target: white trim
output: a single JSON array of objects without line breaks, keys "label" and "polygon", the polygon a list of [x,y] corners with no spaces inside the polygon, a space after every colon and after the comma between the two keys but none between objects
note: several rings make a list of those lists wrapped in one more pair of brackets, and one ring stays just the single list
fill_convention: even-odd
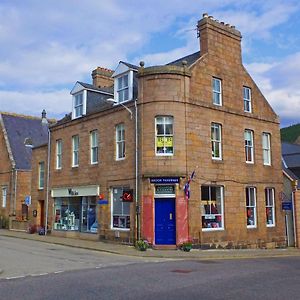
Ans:
[{"label": "white trim", "polygon": [[248,218],[247,213],[247,208],[254,208],[254,225],[247,225],[247,220],[246,218],[246,223],[247,229],[250,229],[257,228],[257,200],[256,187],[251,186],[247,186],[245,189],[246,191],[248,190],[249,194],[248,192],[249,202],[250,200],[250,189],[253,189],[254,191],[254,206],[247,206],[247,198],[245,199],[246,201],[246,206],[245,204],[246,210],[246,215]]},{"label": "white trim", "polygon": [[[213,105],[220,106],[222,106],[223,105],[222,100],[222,81],[221,79],[216,77],[212,77],[212,101]],[[215,90],[214,87],[214,82],[215,80],[219,82],[220,84],[220,91]],[[214,102],[214,95],[215,93],[219,95],[219,103]]]},{"label": "white trim", "polygon": [[[7,186],[3,186],[1,189],[2,193],[1,197],[2,199],[2,206],[0,207],[5,208],[6,208],[7,204]],[[4,192],[5,190],[5,194]]]},{"label": "white trim", "polygon": [[[154,152],[155,150],[155,156],[174,156],[175,152],[175,144],[174,123],[174,116],[172,115],[158,115],[156,116],[155,117],[155,122],[154,126],[155,126],[154,130],[155,134],[155,147]],[[164,132],[163,137],[172,137],[172,153],[158,153],[157,150],[157,136],[158,138],[157,129],[157,118],[164,118],[164,124],[163,122],[164,128],[166,124],[165,119],[166,118],[171,118],[172,120],[172,135],[166,135]],[[163,135],[158,135],[161,136]]]},{"label": "white trim", "polygon": [[[252,113],[252,92],[251,88],[244,86],[243,87],[243,98],[244,112],[248,113]],[[249,99],[244,97],[244,90],[249,90]],[[248,102],[249,104],[249,110],[246,110],[245,107],[245,102]]]},{"label": "white trim", "polygon": [[[219,152],[219,157],[213,157],[213,150],[212,153],[212,160],[217,160],[221,161],[222,159],[222,125],[220,123],[212,122],[211,123],[210,131],[211,135],[211,146],[212,144],[212,143],[217,144],[218,144]],[[212,138],[212,129],[213,125],[215,130],[216,126],[218,127],[219,133],[219,140],[215,139]]]},{"label": "white trim", "polygon": [[[57,139],[56,142],[56,154],[55,152],[56,156],[56,170],[61,170],[62,168],[62,139]],[[58,155],[60,155],[60,166],[58,164]],[[60,154],[58,152],[58,144],[60,144]]]},{"label": "white trim", "polygon": [[[262,143],[263,159],[263,165],[270,166],[271,166],[271,134],[267,132],[263,132],[262,135]],[[267,148],[264,148],[264,137],[267,137]],[[267,159],[268,157],[268,162],[265,162],[265,158],[264,155],[265,151],[266,151],[268,155]]]},{"label": "white trim", "polygon": [[[78,167],[79,165],[79,146],[80,148],[79,143],[80,145],[79,139],[79,135],[73,135],[72,138],[72,157],[71,155],[72,161],[72,167]],[[76,151],[75,150],[74,144],[75,138],[76,137],[77,137],[78,143],[78,147]],[[74,153],[76,152],[77,154],[77,164],[74,163],[75,157]]]}]

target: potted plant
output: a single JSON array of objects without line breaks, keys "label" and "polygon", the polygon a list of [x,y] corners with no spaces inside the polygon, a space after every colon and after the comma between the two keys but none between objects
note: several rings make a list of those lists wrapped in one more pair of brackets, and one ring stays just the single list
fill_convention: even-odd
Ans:
[{"label": "potted plant", "polygon": [[183,243],[182,243],[180,247],[181,250],[187,252],[189,252],[192,248],[192,243],[191,241],[187,241]]},{"label": "potted plant", "polygon": [[138,240],[135,245],[138,250],[142,251],[146,251],[149,246],[148,242],[145,240]]}]

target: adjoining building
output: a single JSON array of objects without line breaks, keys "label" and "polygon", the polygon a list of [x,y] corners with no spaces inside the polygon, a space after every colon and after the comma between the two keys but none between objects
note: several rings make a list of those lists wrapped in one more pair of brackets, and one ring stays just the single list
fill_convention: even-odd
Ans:
[{"label": "adjoining building", "polygon": [[48,124],[42,123],[42,119],[30,116],[20,115],[12,113],[1,112],[0,115],[0,183],[1,192],[0,215],[0,227],[8,227],[12,229],[27,229],[27,222],[29,218],[28,211],[28,206],[31,201],[31,161],[32,147],[41,143],[46,143],[48,135],[47,132],[48,128]]},{"label": "adjoining building", "polygon": [[[144,61],[138,66],[121,61],[114,71],[98,67],[92,73],[93,85],[77,82],[72,90],[72,113],[50,127],[50,145],[34,149],[34,170],[32,185],[33,208],[37,210],[37,200],[46,202],[45,216],[52,234],[82,238],[117,240],[132,243],[137,239],[145,239],[156,247],[175,247],[188,240],[201,247],[245,248],[254,247],[280,247],[285,245],[284,214],[281,209],[279,195],[283,188],[282,181],[279,119],[242,64],[241,47],[241,34],[235,27],[216,20],[204,13],[197,26],[200,39],[200,51],[161,66],[145,67]],[[43,179],[38,174],[38,165],[49,162],[49,171]],[[49,183],[43,190],[37,188],[39,179]]]},{"label": "adjoining building", "polygon": [[283,142],[282,145],[282,158],[283,180],[283,186],[284,184],[283,192],[280,196],[282,203],[282,207],[285,212],[285,218],[287,241],[287,246],[295,246],[299,247],[300,229],[300,209],[299,205],[300,197],[300,181],[299,177],[300,173],[300,145]]}]

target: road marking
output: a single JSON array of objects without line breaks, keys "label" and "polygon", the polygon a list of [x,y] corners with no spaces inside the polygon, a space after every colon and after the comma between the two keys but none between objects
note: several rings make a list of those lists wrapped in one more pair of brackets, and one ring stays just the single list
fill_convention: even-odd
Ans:
[{"label": "road marking", "polygon": [[24,278],[25,276],[26,275],[22,275],[20,276],[6,277],[7,280],[15,279]]},{"label": "road marking", "polygon": [[48,273],[42,273],[38,274],[30,274],[30,276],[35,277],[40,276],[44,276],[50,274]]},{"label": "road marking", "polygon": [[54,274],[57,274],[65,272],[61,270],[62,271],[55,271]]}]

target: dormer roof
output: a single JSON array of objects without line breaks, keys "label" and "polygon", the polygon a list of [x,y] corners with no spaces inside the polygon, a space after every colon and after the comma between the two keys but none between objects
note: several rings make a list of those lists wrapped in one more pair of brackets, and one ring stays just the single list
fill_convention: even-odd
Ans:
[{"label": "dormer roof", "polygon": [[135,71],[136,72],[138,71],[139,67],[132,64],[126,62],[120,61],[117,67],[112,75],[112,77],[116,77],[131,70]]},{"label": "dormer roof", "polygon": [[77,81],[74,86],[70,92],[71,95],[73,95],[84,90],[88,90],[90,91],[102,93],[106,94],[113,95],[113,87],[108,87],[98,88],[90,84],[85,83]]}]

